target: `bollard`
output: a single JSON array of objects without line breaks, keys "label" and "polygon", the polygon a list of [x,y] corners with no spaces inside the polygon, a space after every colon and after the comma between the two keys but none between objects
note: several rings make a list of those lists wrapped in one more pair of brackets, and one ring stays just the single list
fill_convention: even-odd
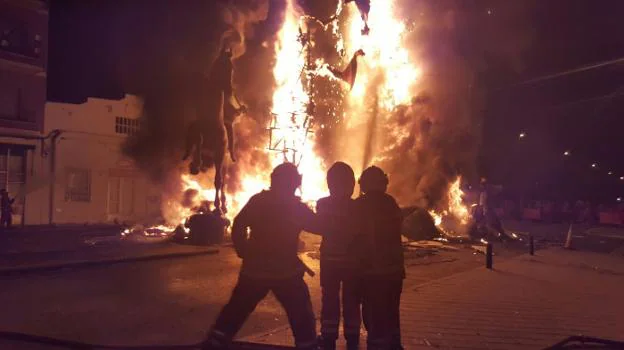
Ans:
[{"label": "bollard", "polygon": [[493,262],[492,257],[492,244],[488,242],[486,245],[486,268],[488,269],[492,269]]},{"label": "bollard", "polygon": [[534,242],[534,238],[532,234],[530,234],[529,237],[529,251],[530,255],[534,255],[535,249]]},{"label": "bollard", "polygon": [[564,248],[567,249],[572,249],[572,224],[570,224],[568,233],[567,234],[566,243],[565,241]]}]

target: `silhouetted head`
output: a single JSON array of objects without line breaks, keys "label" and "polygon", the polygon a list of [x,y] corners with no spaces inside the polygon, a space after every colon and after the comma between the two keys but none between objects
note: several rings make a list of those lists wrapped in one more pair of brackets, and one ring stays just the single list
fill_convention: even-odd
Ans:
[{"label": "silhouetted head", "polygon": [[330,168],[327,173],[327,184],[331,195],[333,196],[350,198],[353,194],[355,185],[355,177],[353,169],[347,164],[343,162],[335,162]]},{"label": "silhouetted head", "polygon": [[360,188],[363,193],[378,192],[385,193],[387,189],[388,183],[388,178],[386,174],[378,167],[374,166],[370,166],[362,172],[359,182]]},{"label": "silhouetted head", "polygon": [[204,214],[206,214],[210,212],[211,205],[210,201],[206,200],[202,200],[200,206],[198,209],[198,212]]},{"label": "silhouetted head", "polygon": [[277,191],[283,193],[290,194],[294,194],[295,190],[301,185],[301,181],[302,177],[299,173],[297,168],[294,164],[290,163],[283,163],[274,168],[271,174],[271,190]]}]

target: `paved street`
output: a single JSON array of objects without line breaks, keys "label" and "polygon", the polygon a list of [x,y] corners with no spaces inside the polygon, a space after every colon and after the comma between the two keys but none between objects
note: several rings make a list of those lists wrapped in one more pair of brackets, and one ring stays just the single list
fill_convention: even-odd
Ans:
[{"label": "paved street", "polygon": [[[624,288],[624,260],[621,256],[565,250],[555,248],[539,252],[536,256],[525,255],[498,263],[494,270],[479,268],[432,281],[415,287],[406,287],[402,296],[401,315],[403,342],[406,349],[542,349],[563,340],[569,336],[582,335],[624,341],[624,301],[621,293]],[[275,344],[292,344],[289,329],[283,328],[263,335],[247,338],[251,341]]]},{"label": "paved street", "polygon": [[[19,277],[3,277],[0,292],[0,302],[3,306],[3,311],[0,315],[0,330],[15,331],[104,344],[171,344],[190,343],[200,340],[221,306],[227,298],[235,281],[239,262],[232,250],[224,249],[218,255],[112,265],[80,269],[63,270]],[[276,327],[283,323],[281,312],[274,301],[267,299],[258,309],[241,334],[250,334],[265,328]]]},{"label": "paved street", "polygon": [[[0,300],[4,310],[0,315],[0,330],[27,333],[94,343],[115,345],[168,344],[190,344],[200,340],[231,292],[240,262],[230,247],[222,247],[219,254],[163,260],[122,263],[106,266],[72,268],[1,277]],[[483,269],[484,256],[465,246],[447,250],[416,250],[408,252],[406,262],[408,270],[404,296],[405,300],[403,317],[411,316],[404,323],[406,339],[415,346],[426,341],[444,347],[446,343],[440,341],[437,332],[453,339],[448,320],[456,314],[475,322],[473,327],[455,332],[480,332],[481,322],[487,321],[497,308],[509,311],[509,300],[515,300],[531,281],[545,281],[550,273],[564,276],[545,263],[540,264],[541,253],[529,263],[516,264],[517,257],[526,252],[526,246],[495,245],[495,272]],[[261,303],[239,335],[243,338],[274,341],[278,336],[279,342],[289,344],[291,340],[284,314],[274,298],[270,297]],[[317,277],[307,278],[317,315],[320,308],[320,290]],[[461,300],[452,301],[455,295],[482,296],[473,308],[463,308],[456,310]],[[500,291],[490,295],[486,287],[493,275],[498,282],[511,288],[503,289],[497,284],[491,289]],[[303,255],[305,262],[318,272],[318,262],[312,253]],[[307,247],[313,251],[319,239],[314,236],[306,236]],[[566,277],[572,280],[579,274],[593,272],[591,268],[575,269],[573,274]],[[557,298],[546,294],[539,299],[556,302]],[[611,282],[600,279],[594,282],[601,286]],[[574,293],[569,293],[567,303],[577,297]],[[522,266],[529,266],[539,271],[525,271]],[[614,274],[602,273],[603,278],[613,278]],[[566,235],[557,229],[558,239]],[[556,296],[566,293],[557,289]],[[597,293],[584,295],[602,296]],[[602,255],[613,258],[617,255]],[[612,299],[603,298],[604,303]],[[502,323],[495,319],[491,323]]]}]

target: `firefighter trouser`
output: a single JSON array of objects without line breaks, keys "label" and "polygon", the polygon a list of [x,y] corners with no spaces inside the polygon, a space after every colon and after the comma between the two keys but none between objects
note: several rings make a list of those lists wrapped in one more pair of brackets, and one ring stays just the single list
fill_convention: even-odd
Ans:
[{"label": "firefighter trouser", "polygon": [[401,349],[400,315],[399,308],[403,282],[402,278],[394,276],[377,276],[373,277],[364,277],[362,291],[363,295],[363,317],[365,326],[368,332],[367,345],[367,349],[372,350],[391,350]]},{"label": "firefighter trouser", "polygon": [[272,291],[285,310],[295,339],[297,349],[316,349],[317,345],[315,318],[308,288],[303,279],[303,274],[291,278],[278,280],[266,280],[256,279],[241,275],[233,291],[230,299],[220,313],[209,335],[209,343],[225,345],[231,341],[260,301],[267,296],[268,292]]},{"label": "firefighter trouser", "polygon": [[349,341],[358,341],[360,333],[361,317],[360,307],[361,303],[361,298],[359,290],[359,284],[357,275],[353,269],[344,268],[333,262],[325,262],[321,261],[321,276],[322,298],[321,321],[321,333],[324,339],[331,340],[336,340],[338,336],[340,320],[340,311],[341,307],[340,296],[342,296],[343,333],[345,338]]}]

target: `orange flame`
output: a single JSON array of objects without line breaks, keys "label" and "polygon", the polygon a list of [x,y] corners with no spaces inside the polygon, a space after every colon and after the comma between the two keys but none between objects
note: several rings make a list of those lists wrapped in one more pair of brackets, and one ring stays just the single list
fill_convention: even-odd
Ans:
[{"label": "orange flame", "polygon": [[301,194],[303,200],[315,200],[326,194],[325,185],[325,175],[323,161],[316,154],[314,149],[316,140],[314,130],[308,130],[308,124],[313,116],[307,114],[307,106],[310,101],[309,92],[304,85],[303,76],[306,71],[306,62],[305,49],[299,37],[301,12],[295,7],[294,0],[288,0],[284,23],[278,34],[278,39],[275,46],[276,54],[276,61],[273,73],[277,87],[273,94],[274,138],[281,139],[286,149],[284,155],[276,152],[271,154],[271,162],[273,167],[283,163],[285,159],[298,164],[299,170],[303,175]]}]

